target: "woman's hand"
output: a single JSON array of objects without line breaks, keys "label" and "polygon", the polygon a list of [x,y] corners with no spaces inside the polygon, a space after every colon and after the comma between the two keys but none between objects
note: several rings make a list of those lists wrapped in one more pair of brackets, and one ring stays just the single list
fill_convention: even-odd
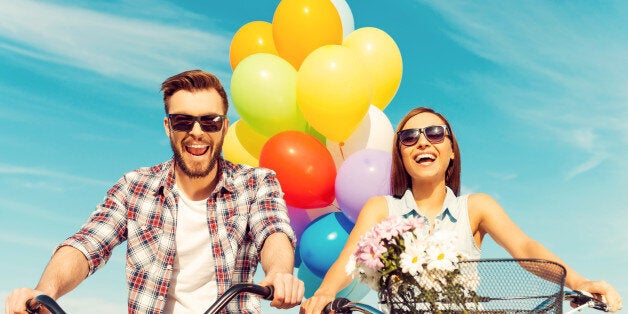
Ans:
[{"label": "woman's hand", "polygon": [[622,309],[622,299],[618,292],[609,284],[604,281],[601,280],[597,281],[586,281],[573,288],[575,290],[584,291],[588,292],[592,294],[609,305],[609,311],[614,312],[618,311]]},{"label": "woman's hand", "polygon": [[335,296],[331,295],[321,294],[315,294],[310,298],[302,302],[300,312],[302,314],[319,314],[323,311],[324,307],[335,299]]}]

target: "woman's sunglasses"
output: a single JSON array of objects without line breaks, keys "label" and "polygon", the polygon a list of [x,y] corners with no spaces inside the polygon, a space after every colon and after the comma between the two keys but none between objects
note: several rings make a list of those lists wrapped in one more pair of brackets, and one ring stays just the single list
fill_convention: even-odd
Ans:
[{"label": "woman's sunglasses", "polygon": [[213,133],[221,130],[223,126],[226,116],[224,115],[212,114],[200,116],[195,116],[183,114],[168,114],[171,126],[174,131],[186,132],[190,132],[193,128],[196,121],[198,121],[203,131]]},{"label": "woman's sunglasses", "polygon": [[402,144],[406,146],[411,146],[415,145],[418,141],[422,132],[428,141],[433,144],[440,143],[442,142],[447,134],[447,125],[434,125],[421,128],[407,129],[399,131],[397,134],[398,136],[398,141]]}]

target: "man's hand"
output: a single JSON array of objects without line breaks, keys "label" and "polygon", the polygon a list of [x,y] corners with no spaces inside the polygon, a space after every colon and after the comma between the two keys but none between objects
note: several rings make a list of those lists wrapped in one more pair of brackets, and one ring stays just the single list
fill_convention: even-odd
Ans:
[{"label": "man's hand", "polygon": [[271,273],[258,284],[265,286],[273,286],[274,290],[274,296],[270,306],[281,309],[286,309],[291,308],[300,304],[304,295],[304,283],[299,279],[291,274],[285,273]]},{"label": "man's hand", "polygon": [[[26,308],[26,302],[33,299],[37,296],[44,293],[40,291],[27,288],[20,288],[12,291],[7,298],[5,302],[5,314],[23,313],[27,313]],[[39,306],[35,301],[31,301],[31,308],[35,308]],[[39,313],[47,313],[49,312],[42,307]]]}]

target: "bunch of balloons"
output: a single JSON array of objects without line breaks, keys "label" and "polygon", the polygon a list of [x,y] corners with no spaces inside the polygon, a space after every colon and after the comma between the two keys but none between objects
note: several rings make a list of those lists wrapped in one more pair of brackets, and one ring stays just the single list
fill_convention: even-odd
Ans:
[{"label": "bunch of balloons", "polygon": [[[342,248],[363,204],[372,196],[389,194],[389,189],[393,127],[383,111],[393,98],[400,84],[402,72],[401,54],[394,40],[382,30],[372,27],[354,29],[353,15],[345,0],[282,0],[276,8],[272,22],[254,21],[243,25],[234,35],[230,49],[230,61],[233,72],[231,83],[231,98],[240,118],[230,126],[223,147],[224,157],[234,162],[274,169],[285,194],[292,225],[298,236],[298,276],[306,283],[306,297],[311,296]],[[362,298],[368,290],[358,285],[352,285],[340,294],[355,299]]]}]

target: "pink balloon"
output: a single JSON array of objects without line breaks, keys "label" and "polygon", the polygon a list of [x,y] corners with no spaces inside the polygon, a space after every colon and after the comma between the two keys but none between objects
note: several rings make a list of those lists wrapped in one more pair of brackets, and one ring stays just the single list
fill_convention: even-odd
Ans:
[{"label": "pink balloon", "polygon": [[335,189],[337,202],[341,210],[350,221],[355,222],[363,206],[370,197],[390,194],[390,177],[392,157],[390,153],[384,151],[372,149],[365,149],[354,153],[345,160],[340,167],[336,179]]}]

